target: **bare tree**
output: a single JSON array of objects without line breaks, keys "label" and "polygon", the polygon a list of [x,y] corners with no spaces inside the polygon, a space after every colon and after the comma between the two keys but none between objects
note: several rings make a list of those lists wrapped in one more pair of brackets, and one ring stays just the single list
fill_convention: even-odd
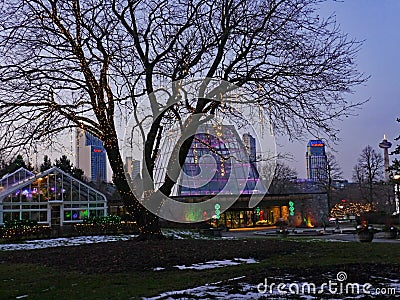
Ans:
[{"label": "bare tree", "polygon": [[268,190],[272,194],[278,194],[294,192],[295,186],[294,180],[297,179],[297,171],[284,163],[284,162],[278,160],[275,170],[273,178]]},{"label": "bare tree", "polygon": [[[396,159],[393,159],[392,164],[389,168],[389,171],[393,172],[398,175],[400,174],[400,161],[398,158],[394,158]],[[400,144],[398,144],[394,150],[389,154],[393,155],[399,155],[400,153]],[[400,139],[400,135],[394,139],[397,141],[399,141]],[[400,124],[400,118],[397,118],[397,122],[399,122]]]},{"label": "bare tree", "polygon": [[323,187],[326,192],[327,192],[328,202],[328,206],[329,210],[330,210],[332,203],[332,191],[333,187],[332,185],[335,180],[339,180],[343,178],[342,175],[343,173],[333,153],[329,152],[327,152],[327,180],[323,183]]},{"label": "bare tree", "polygon": [[[389,202],[393,204],[394,211],[398,212],[397,211],[396,202],[400,198],[400,194],[399,187],[400,181],[398,177],[400,174],[400,161],[397,157],[393,159],[391,164],[389,168],[390,175],[390,179],[389,183],[390,187],[390,191],[388,192],[388,196]],[[394,150],[389,154],[392,155],[399,155],[400,153],[400,144],[397,144]],[[400,140],[400,135],[395,138],[395,142]],[[400,123],[400,118],[397,118],[397,122]],[[394,194],[393,192],[394,189]]]},{"label": "bare tree", "polygon": [[[154,167],[164,126],[174,118],[186,126],[196,124],[196,115],[201,114],[211,117],[217,112],[227,114],[231,111],[229,105],[217,101],[219,94],[205,94],[208,81],[204,81],[199,97],[191,101],[179,101],[164,112],[154,94],[160,81],[171,82],[197,76],[213,77],[228,81],[257,96],[247,104],[266,110],[277,134],[285,134],[293,138],[309,133],[320,136],[322,133],[333,139],[337,136],[332,123],[336,119],[350,114],[362,103],[349,103],[343,96],[367,79],[357,71],[355,65],[356,56],[361,44],[340,31],[333,16],[322,20],[317,13],[318,0],[244,1],[229,0],[165,1],[116,0],[110,1],[46,0],[8,1],[3,0],[0,5],[0,96],[1,150],[12,153],[20,149],[32,149],[37,144],[55,145],[59,134],[76,127],[84,129],[103,141],[113,172],[113,180],[128,210],[136,218],[142,237],[149,237],[160,234],[157,217],[146,210],[132,193],[125,177],[119,142],[117,123],[133,112],[139,128],[146,116],[141,115],[137,99],[147,94],[153,117],[152,127],[143,132],[146,140],[143,157],[151,178],[154,174]],[[174,150],[179,152],[179,165],[182,166],[194,137],[178,143]],[[176,181],[176,172],[166,176],[158,191],[168,196]],[[145,186],[144,195],[155,193],[155,185]],[[172,93],[171,98],[180,98],[180,94]]]},{"label": "bare tree", "polygon": [[360,190],[363,196],[368,202],[372,205],[374,193],[374,186],[377,182],[381,181],[384,171],[384,161],[382,155],[374,150],[369,144],[362,151],[357,163],[354,167],[353,172],[353,178],[359,185]]}]

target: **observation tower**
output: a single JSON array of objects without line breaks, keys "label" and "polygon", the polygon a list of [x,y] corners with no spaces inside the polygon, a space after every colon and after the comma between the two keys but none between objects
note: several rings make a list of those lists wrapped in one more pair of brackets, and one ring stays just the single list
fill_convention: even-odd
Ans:
[{"label": "observation tower", "polygon": [[385,176],[385,181],[388,181],[389,179],[389,158],[388,149],[392,146],[392,142],[391,144],[387,139],[385,134],[381,143],[379,143],[379,147],[383,149],[384,153],[384,158]]}]

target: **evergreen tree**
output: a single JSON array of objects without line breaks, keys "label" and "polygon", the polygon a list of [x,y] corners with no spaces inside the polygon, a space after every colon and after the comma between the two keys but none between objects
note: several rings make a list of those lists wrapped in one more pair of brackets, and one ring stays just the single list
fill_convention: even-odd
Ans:
[{"label": "evergreen tree", "polygon": [[3,177],[5,174],[10,173],[8,171],[12,163],[9,161],[3,160],[3,158],[0,162],[0,177]]},{"label": "evergreen tree", "polygon": [[50,159],[47,155],[44,156],[44,160],[43,162],[40,166],[40,172],[46,171],[47,170],[51,168],[52,167],[52,163]]},{"label": "evergreen tree", "polygon": [[17,155],[17,156],[12,165],[13,171],[10,172],[12,172],[22,167],[23,168],[27,169],[27,166],[22,156],[23,155]]},{"label": "evergreen tree", "polygon": [[10,163],[3,162],[3,167],[0,173],[0,177],[4,176],[5,174],[9,174],[14,172],[20,168],[22,167],[23,168],[30,170],[27,166],[24,160],[22,155],[18,154],[15,159],[15,160]]},{"label": "evergreen tree", "polygon": [[67,157],[66,155],[63,155],[59,158],[61,159],[56,159],[55,164],[55,166],[62,170],[63,171],[69,174],[72,174],[72,171],[73,167],[71,162]]},{"label": "evergreen tree", "polygon": [[73,166],[71,175],[75,178],[81,181],[85,181],[84,176],[84,172],[83,170],[76,167],[74,167]]},{"label": "evergreen tree", "polygon": [[62,155],[58,160],[57,158],[54,165],[63,171],[71,175],[78,180],[83,181],[85,181],[84,175],[84,171],[74,166],[73,165],[66,155]]}]

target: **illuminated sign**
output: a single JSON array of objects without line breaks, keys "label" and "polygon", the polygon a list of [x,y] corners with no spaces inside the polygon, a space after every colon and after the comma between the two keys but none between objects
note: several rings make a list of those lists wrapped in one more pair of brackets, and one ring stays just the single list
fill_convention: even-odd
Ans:
[{"label": "illuminated sign", "polygon": [[100,149],[93,149],[93,152],[98,153],[104,152]]},{"label": "illuminated sign", "polygon": [[289,214],[290,216],[294,216],[295,212],[294,202],[293,201],[289,201]]},{"label": "illuminated sign", "polygon": [[325,146],[323,142],[320,140],[310,140],[309,145],[312,147],[323,147]]},{"label": "illuminated sign", "polygon": [[215,211],[216,219],[220,219],[220,204],[216,203],[218,204],[215,204],[214,209],[215,207]]}]

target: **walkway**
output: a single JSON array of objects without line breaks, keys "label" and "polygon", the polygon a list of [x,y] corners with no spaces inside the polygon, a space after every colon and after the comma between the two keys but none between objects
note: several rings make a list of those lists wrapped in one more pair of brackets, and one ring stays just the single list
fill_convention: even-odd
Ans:
[{"label": "walkway", "polygon": [[[290,229],[289,232],[288,237],[294,237],[292,238],[301,237],[308,238],[325,240],[329,241],[346,242],[350,242],[352,241],[357,242],[359,241],[354,227],[347,226],[349,227],[341,227],[337,229],[330,227],[325,230],[325,232],[323,228],[302,228]],[[227,232],[223,232],[221,236],[228,238],[267,238],[278,237],[276,231],[276,227],[257,227],[255,228],[242,228],[230,230]],[[376,233],[372,242],[400,243],[400,239],[388,239],[384,237],[386,233],[380,232]]]}]

